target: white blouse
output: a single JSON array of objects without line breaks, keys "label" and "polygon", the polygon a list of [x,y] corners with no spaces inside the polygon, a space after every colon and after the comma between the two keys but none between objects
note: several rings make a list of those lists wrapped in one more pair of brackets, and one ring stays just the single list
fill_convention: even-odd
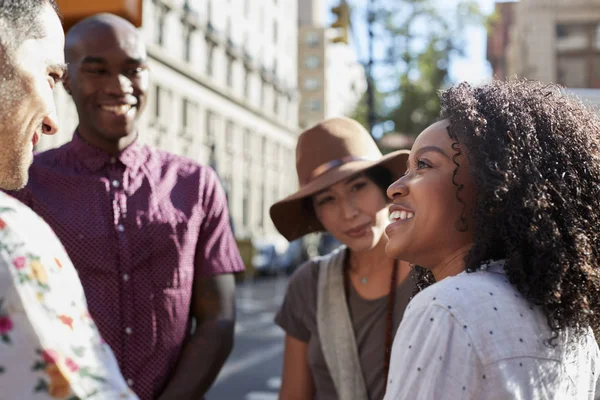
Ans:
[{"label": "white blouse", "polygon": [[508,281],[503,272],[502,262],[488,266],[487,271],[460,274],[440,281],[418,294],[409,305],[394,340],[388,384],[385,400],[498,399],[555,399],[559,400],[582,399],[600,399],[600,352],[592,332],[573,342],[568,341],[569,329],[557,339],[555,347],[546,346],[546,340],[552,336],[543,313],[524,299]]}]

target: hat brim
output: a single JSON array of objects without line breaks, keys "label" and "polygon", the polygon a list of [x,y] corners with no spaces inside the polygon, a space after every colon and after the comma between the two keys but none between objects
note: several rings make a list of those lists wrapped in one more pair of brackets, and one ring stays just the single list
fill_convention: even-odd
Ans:
[{"label": "hat brim", "polygon": [[394,180],[398,179],[404,174],[409,154],[409,150],[400,150],[388,154],[376,161],[369,161],[365,160],[349,162],[331,170],[318,177],[295,193],[272,205],[270,209],[270,216],[276,228],[289,242],[310,233],[324,231],[323,226],[313,213],[309,212],[304,205],[304,200],[320,191],[329,187],[352,176],[376,166],[383,166],[392,172]]}]

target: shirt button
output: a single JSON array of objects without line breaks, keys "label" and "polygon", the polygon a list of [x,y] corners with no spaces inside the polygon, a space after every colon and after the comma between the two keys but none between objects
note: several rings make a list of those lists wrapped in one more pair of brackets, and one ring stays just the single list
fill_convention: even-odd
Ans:
[{"label": "shirt button", "polygon": [[129,275],[125,273],[122,277],[123,281],[127,282],[129,279]]},{"label": "shirt button", "polygon": [[132,329],[129,327],[128,326],[125,330],[126,334],[128,335],[132,334]]},{"label": "shirt button", "polygon": [[119,232],[123,232],[125,231],[125,227],[121,224],[120,223],[117,227],[117,229]]},{"label": "shirt button", "polygon": [[112,186],[116,188],[118,188],[120,186],[120,182],[117,180],[113,180],[112,182]]},{"label": "shirt button", "polygon": [[132,387],[134,384],[134,383],[133,379],[129,378],[128,380],[127,378],[127,382],[128,386]]}]

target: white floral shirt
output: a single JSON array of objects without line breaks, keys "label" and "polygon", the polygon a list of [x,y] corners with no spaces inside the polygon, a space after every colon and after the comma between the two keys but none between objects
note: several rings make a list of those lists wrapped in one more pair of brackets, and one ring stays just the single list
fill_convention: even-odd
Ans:
[{"label": "white floral shirt", "polygon": [[60,242],[47,224],[31,210],[13,198],[0,192],[0,399],[14,400],[63,399],[71,400],[84,399],[137,399],[125,382],[119,370],[116,360],[109,347],[103,342],[95,325],[89,315],[83,290],[76,271]]},{"label": "white floral shirt", "polygon": [[443,280],[420,292],[409,304],[394,340],[386,395],[384,400],[509,400],[591,400],[600,398],[600,356],[598,346],[591,331],[578,340],[568,341],[569,329],[557,338],[555,347],[547,347],[547,340],[552,336],[543,313],[522,297],[504,275],[502,262],[487,266],[488,270],[461,274]]}]

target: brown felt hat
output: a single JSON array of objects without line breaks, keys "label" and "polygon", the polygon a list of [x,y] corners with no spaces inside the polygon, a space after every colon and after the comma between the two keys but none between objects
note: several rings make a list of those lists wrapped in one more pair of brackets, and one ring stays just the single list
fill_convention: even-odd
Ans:
[{"label": "brown felt hat", "polygon": [[285,238],[292,241],[309,233],[324,231],[323,227],[314,214],[305,209],[303,201],[318,192],[368,169],[379,165],[390,170],[395,180],[405,173],[409,150],[396,151],[383,156],[370,134],[357,121],[343,117],[326,120],[303,132],[299,137],[296,149],[296,167],[300,189],[297,192],[272,205],[270,209],[270,216],[276,227]]}]

